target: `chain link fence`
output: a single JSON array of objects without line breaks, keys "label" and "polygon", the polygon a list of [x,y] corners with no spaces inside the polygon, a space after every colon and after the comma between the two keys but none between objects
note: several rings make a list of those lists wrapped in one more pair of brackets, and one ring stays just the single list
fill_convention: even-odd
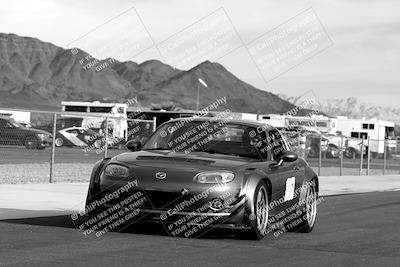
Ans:
[{"label": "chain link fence", "polygon": [[105,157],[111,157],[126,151],[125,145],[127,141],[134,139],[144,141],[153,133],[156,127],[156,122],[155,118],[131,119],[121,116],[117,116],[110,114],[100,114],[69,112],[21,111],[15,116],[16,110],[1,110],[0,115],[0,183],[54,182],[88,181],[93,164]]},{"label": "chain link fence", "polygon": [[[10,110],[1,110],[0,115],[0,183],[55,182],[88,181],[93,164],[104,157],[111,157],[127,151],[125,145],[128,140],[136,140],[142,143],[156,130],[156,119],[143,116],[132,118],[101,113],[58,112]],[[344,136],[321,134],[312,132],[293,130],[281,130],[293,150],[301,157],[305,158],[310,165],[320,175],[326,176],[333,175],[364,175],[387,174],[400,174],[400,161],[398,141],[394,139],[387,139],[351,138]]]},{"label": "chain link fence", "polygon": [[313,132],[281,131],[289,143],[292,149],[300,156],[306,159],[309,164],[318,174],[323,176],[344,175],[371,175],[400,174],[400,155],[398,152],[398,142],[394,139],[353,138],[344,136],[336,135],[321,134]]}]

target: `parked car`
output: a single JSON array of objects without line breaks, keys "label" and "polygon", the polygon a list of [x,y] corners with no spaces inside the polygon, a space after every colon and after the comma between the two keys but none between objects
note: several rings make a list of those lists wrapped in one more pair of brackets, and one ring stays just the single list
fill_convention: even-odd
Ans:
[{"label": "parked car", "polygon": [[48,132],[42,130],[23,126],[11,118],[0,118],[0,144],[7,145],[22,145],[29,149],[43,149],[47,146],[51,145],[52,141],[52,135]]},{"label": "parked car", "polygon": [[363,153],[363,157],[367,157],[368,151],[367,141],[364,141],[364,148],[362,148],[362,140],[358,139],[350,138],[348,138],[346,144],[346,148],[344,152],[344,156],[349,159],[362,156],[361,155],[361,153]]},{"label": "parked car", "polygon": [[35,127],[31,124],[33,123],[22,121],[18,121],[19,124],[27,128],[32,128]]},{"label": "parked car", "polygon": [[187,237],[203,228],[232,228],[240,238],[250,238],[261,239],[278,225],[290,231],[311,232],[314,227],[317,213],[318,177],[305,161],[290,150],[287,142],[276,128],[268,127],[258,122],[242,121],[226,121],[216,118],[194,118],[189,122],[184,119],[175,119],[162,124],[143,145],[138,141],[132,140],[127,143],[127,148],[132,151],[99,161],[94,165],[89,186],[85,210],[90,227],[99,231],[107,231],[112,228],[103,229],[105,225],[112,225],[114,230],[121,222],[120,217],[126,223],[162,223],[172,236],[179,233]]},{"label": "parked car", "polygon": [[[56,122],[56,131],[58,131],[66,128],[75,127],[82,127],[83,119],[84,118],[70,117],[66,117],[64,118],[58,118]],[[47,125],[38,126],[37,128],[50,132],[53,132],[53,123],[51,123]]]},{"label": "parked car", "polygon": [[339,157],[340,151],[336,147],[329,144],[329,140],[318,131],[313,131],[304,127],[299,126],[293,127],[285,127],[279,128],[287,137],[291,141],[289,141],[294,150],[298,151],[305,150],[302,153],[298,152],[305,157],[315,158],[319,157],[320,145],[321,147],[321,153],[324,157],[331,158],[335,158]]},{"label": "parked car", "polygon": [[[328,146],[333,150],[331,151],[336,150],[338,154],[340,154],[340,150],[342,147],[344,157],[349,158],[360,157],[361,153],[362,145],[362,140],[343,136],[339,133],[325,133],[323,134],[324,138],[328,140]],[[367,154],[368,149],[367,142],[368,141],[364,141],[364,148],[363,152],[364,158]]]}]

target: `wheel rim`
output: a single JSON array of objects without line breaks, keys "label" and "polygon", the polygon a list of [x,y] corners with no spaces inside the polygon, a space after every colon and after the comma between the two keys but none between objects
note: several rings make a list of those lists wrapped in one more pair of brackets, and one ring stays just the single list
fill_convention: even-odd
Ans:
[{"label": "wheel rim", "polygon": [[25,142],[25,146],[30,149],[34,148],[36,145],[36,140],[35,140],[32,138],[27,138]]},{"label": "wheel rim", "polygon": [[57,138],[55,141],[55,145],[58,146],[58,147],[63,145],[63,140],[61,138]]},{"label": "wheel rim", "polygon": [[317,210],[316,203],[316,191],[314,186],[310,186],[307,191],[306,198],[306,215],[309,226],[313,226],[315,222],[316,214]]},{"label": "wheel rim", "polygon": [[262,233],[266,232],[268,221],[268,211],[267,196],[266,191],[264,187],[261,187],[258,192],[257,197],[256,206],[257,226],[258,230]]},{"label": "wheel rim", "polygon": [[317,156],[317,152],[315,148],[311,148],[309,152],[309,157],[313,157],[312,158]]},{"label": "wheel rim", "polygon": [[352,150],[346,150],[345,152],[345,156],[349,158],[353,157],[353,153]]}]

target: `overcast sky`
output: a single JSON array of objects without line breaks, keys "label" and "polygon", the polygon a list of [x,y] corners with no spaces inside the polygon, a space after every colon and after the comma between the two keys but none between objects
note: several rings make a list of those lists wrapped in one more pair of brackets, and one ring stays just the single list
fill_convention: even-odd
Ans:
[{"label": "overcast sky", "polygon": [[222,7],[234,27],[235,36],[227,41],[236,45],[238,41],[247,44],[312,6],[333,43],[331,46],[271,81],[267,81],[258,70],[255,63],[244,46],[239,48],[217,60],[241,79],[263,90],[290,95],[299,95],[312,89],[318,97],[322,98],[355,96],[364,102],[377,105],[398,107],[400,96],[400,1],[391,0],[377,1],[354,0],[284,1],[274,1],[258,0],[253,1],[225,0],[144,0],[140,1],[110,0],[15,0],[11,1],[0,0],[0,32],[35,37],[62,47],[79,47],[86,48],[98,57],[107,57],[111,48],[117,49],[118,43],[124,43],[135,48],[119,47],[118,59],[140,62],[153,58],[161,59],[160,53],[153,44],[158,44]]}]

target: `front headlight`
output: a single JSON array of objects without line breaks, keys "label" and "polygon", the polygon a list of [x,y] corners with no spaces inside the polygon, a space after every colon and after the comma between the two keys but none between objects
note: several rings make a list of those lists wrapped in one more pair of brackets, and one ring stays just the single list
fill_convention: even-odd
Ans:
[{"label": "front headlight", "polygon": [[45,139],[47,135],[45,134],[37,134],[37,135],[40,140],[44,140]]},{"label": "front headlight", "polygon": [[203,172],[198,174],[194,177],[194,181],[198,183],[226,183],[230,182],[234,179],[234,175],[232,172],[226,171],[211,171],[207,172]]},{"label": "front headlight", "polygon": [[104,173],[105,175],[113,177],[123,177],[125,178],[129,176],[129,169],[126,167],[119,165],[114,164],[110,164],[105,168]]}]

